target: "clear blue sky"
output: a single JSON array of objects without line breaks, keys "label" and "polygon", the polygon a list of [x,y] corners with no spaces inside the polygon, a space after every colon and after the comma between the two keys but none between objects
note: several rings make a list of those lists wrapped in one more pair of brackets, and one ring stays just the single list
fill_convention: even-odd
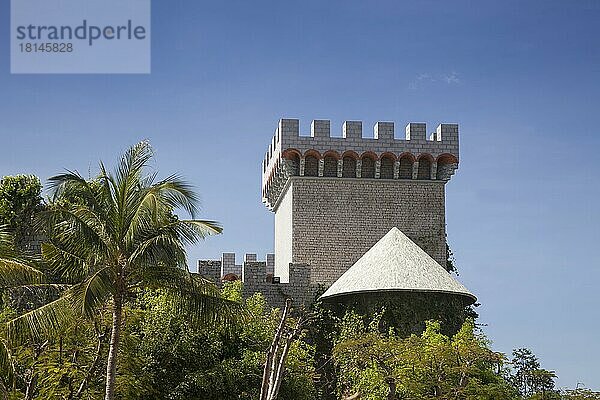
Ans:
[{"label": "clear blue sky", "polygon": [[94,171],[99,158],[111,163],[124,148],[147,137],[157,149],[157,165],[164,174],[179,171],[197,186],[203,198],[204,216],[223,222],[224,234],[190,250],[190,259],[219,257],[221,251],[255,252],[262,256],[273,249],[273,217],[260,202],[260,162],[279,117],[299,117],[305,134],[312,119],[331,119],[334,130],[346,119],[362,119],[367,130],[378,120],[394,120],[399,130],[408,122],[427,122],[429,132],[440,122],[460,123],[461,161],[459,172],[447,186],[447,217],[449,241],[455,253],[462,282],[479,296],[481,320],[496,349],[507,352],[520,345],[532,348],[546,368],[557,369],[560,385],[573,387],[579,382],[600,390],[600,310],[600,261],[596,251],[600,241],[598,201],[600,190],[594,178],[599,176],[600,47],[598,41],[600,1],[377,1],[229,2],[153,1],[151,75],[9,75],[9,1],[3,0],[0,7],[0,174],[33,173],[45,179],[65,168]]}]

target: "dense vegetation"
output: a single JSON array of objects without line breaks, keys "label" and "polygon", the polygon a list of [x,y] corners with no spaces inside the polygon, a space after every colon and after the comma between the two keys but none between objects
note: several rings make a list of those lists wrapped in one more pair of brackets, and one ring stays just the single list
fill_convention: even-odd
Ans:
[{"label": "dense vegetation", "polygon": [[383,399],[391,393],[400,399],[502,399],[537,398],[552,399],[561,397],[554,390],[553,373],[539,368],[539,363],[523,363],[523,354],[534,357],[527,349],[519,350],[510,365],[504,355],[490,350],[486,339],[476,328],[472,320],[467,321],[457,333],[451,337],[441,334],[439,322],[428,322],[422,335],[399,336],[392,329],[386,333],[380,333],[378,316],[365,325],[362,316],[348,312],[341,324],[340,339],[333,350],[333,356],[339,368],[339,378],[340,391],[347,393],[361,393],[361,399]]},{"label": "dense vegetation", "polygon": [[34,216],[40,212],[43,208],[41,193],[42,191],[42,186],[38,177],[30,175],[20,175],[16,176],[9,176],[3,177],[0,181],[0,226],[6,226],[14,235],[15,244],[22,250],[28,250],[27,245],[31,236],[35,235],[36,231],[34,227]]},{"label": "dense vegetation", "polygon": [[[175,213],[183,209],[195,213],[195,194],[176,175],[160,181],[144,170],[152,154],[149,145],[142,143],[127,151],[112,175],[102,167],[99,176],[89,181],[70,171],[51,179],[52,197],[42,201],[40,179],[30,176],[4,177],[0,183],[0,288],[3,300],[0,309],[0,399],[223,399],[258,399],[264,363],[282,312],[267,305],[261,293],[242,300],[240,282],[228,283],[221,291],[186,270],[184,246],[220,229],[214,221],[182,220]],[[392,327],[385,316],[403,316],[406,310],[389,301],[363,315],[358,308],[338,315],[316,303],[311,310],[296,310],[290,323],[301,314],[307,322],[289,353],[279,398],[289,400],[333,399],[517,399],[600,399],[600,394],[583,388],[559,391],[555,387],[555,372],[542,368],[536,356],[528,349],[517,349],[509,356],[493,351],[472,314],[461,327],[455,319],[427,322],[423,332],[413,332]],[[40,256],[31,255],[31,238],[45,238]]]},{"label": "dense vegetation", "polygon": [[[118,399],[196,399],[219,400],[257,398],[260,387],[264,352],[271,340],[277,321],[276,311],[269,308],[259,293],[244,301],[242,310],[247,316],[244,322],[226,326],[222,324],[203,326],[193,323],[173,307],[167,294],[162,289],[137,293],[136,300],[127,306],[123,345],[116,383]],[[15,373],[14,388],[8,399],[26,399],[27,388],[32,387],[32,399],[103,399],[106,362],[104,356],[107,352],[111,314],[105,312],[96,325],[84,322],[65,331],[52,342],[31,343],[13,348]],[[288,370],[281,389],[281,398],[298,399],[313,399],[312,366],[313,348],[302,341],[298,341],[293,346],[288,359]],[[240,298],[240,285],[225,289],[224,297],[232,299]],[[3,322],[15,315],[5,309]],[[79,390],[87,377],[85,390]]]}]

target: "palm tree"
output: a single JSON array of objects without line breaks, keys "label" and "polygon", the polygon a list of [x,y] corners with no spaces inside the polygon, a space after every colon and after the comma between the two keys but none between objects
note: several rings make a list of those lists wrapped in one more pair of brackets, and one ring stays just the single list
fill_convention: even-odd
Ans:
[{"label": "palm tree", "polygon": [[[197,198],[190,186],[175,175],[159,181],[156,174],[146,171],[154,153],[148,142],[141,142],[126,151],[113,173],[108,173],[104,165],[100,162],[100,176],[93,180],[86,180],[77,173],[69,171],[51,178],[52,202],[42,216],[49,238],[42,246],[42,256],[52,274],[71,286],[56,300],[24,314],[8,323],[8,337],[18,342],[47,336],[79,317],[93,318],[102,307],[108,307],[112,313],[112,323],[107,362],[105,400],[114,400],[117,360],[123,321],[123,307],[139,290],[162,288],[167,294],[174,308],[198,323],[229,323],[237,316],[238,304],[222,299],[215,286],[188,271],[185,247],[195,243],[209,235],[222,232],[220,226],[215,222],[195,219]],[[192,219],[180,219],[173,213],[178,210],[188,211]]]}]

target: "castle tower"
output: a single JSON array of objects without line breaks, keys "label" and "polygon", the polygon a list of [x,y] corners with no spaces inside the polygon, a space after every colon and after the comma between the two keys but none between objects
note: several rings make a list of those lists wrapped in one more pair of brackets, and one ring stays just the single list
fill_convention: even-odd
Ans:
[{"label": "castle tower", "polygon": [[411,123],[406,126],[405,138],[395,138],[393,122],[377,122],[374,127],[374,138],[363,138],[361,121],[347,121],[342,125],[342,137],[330,137],[330,120],[316,120],[312,122],[310,136],[299,136],[299,121],[295,119],[281,119],[263,161],[262,170],[262,198],[266,206],[275,213],[275,275],[280,276],[283,283],[289,281],[288,268],[290,263],[310,264],[311,268],[311,282],[329,286],[338,278],[393,227],[397,227],[441,265],[445,265],[446,256],[445,237],[445,185],[458,167],[459,150],[458,139],[458,124],[441,124],[427,139],[425,123]]}]

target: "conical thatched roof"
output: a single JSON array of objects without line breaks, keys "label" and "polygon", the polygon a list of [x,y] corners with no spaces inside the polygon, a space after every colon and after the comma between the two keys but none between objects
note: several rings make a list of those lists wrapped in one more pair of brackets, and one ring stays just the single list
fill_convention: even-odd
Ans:
[{"label": "conical thatched roof", "polygon": [[468,297],[474,302],[477,298],[470,292],[424,251],[396,227],[394,227],[368,251],[332,285],[320,298],[327,298],[356,293],[392,291],[450,293]]}]

